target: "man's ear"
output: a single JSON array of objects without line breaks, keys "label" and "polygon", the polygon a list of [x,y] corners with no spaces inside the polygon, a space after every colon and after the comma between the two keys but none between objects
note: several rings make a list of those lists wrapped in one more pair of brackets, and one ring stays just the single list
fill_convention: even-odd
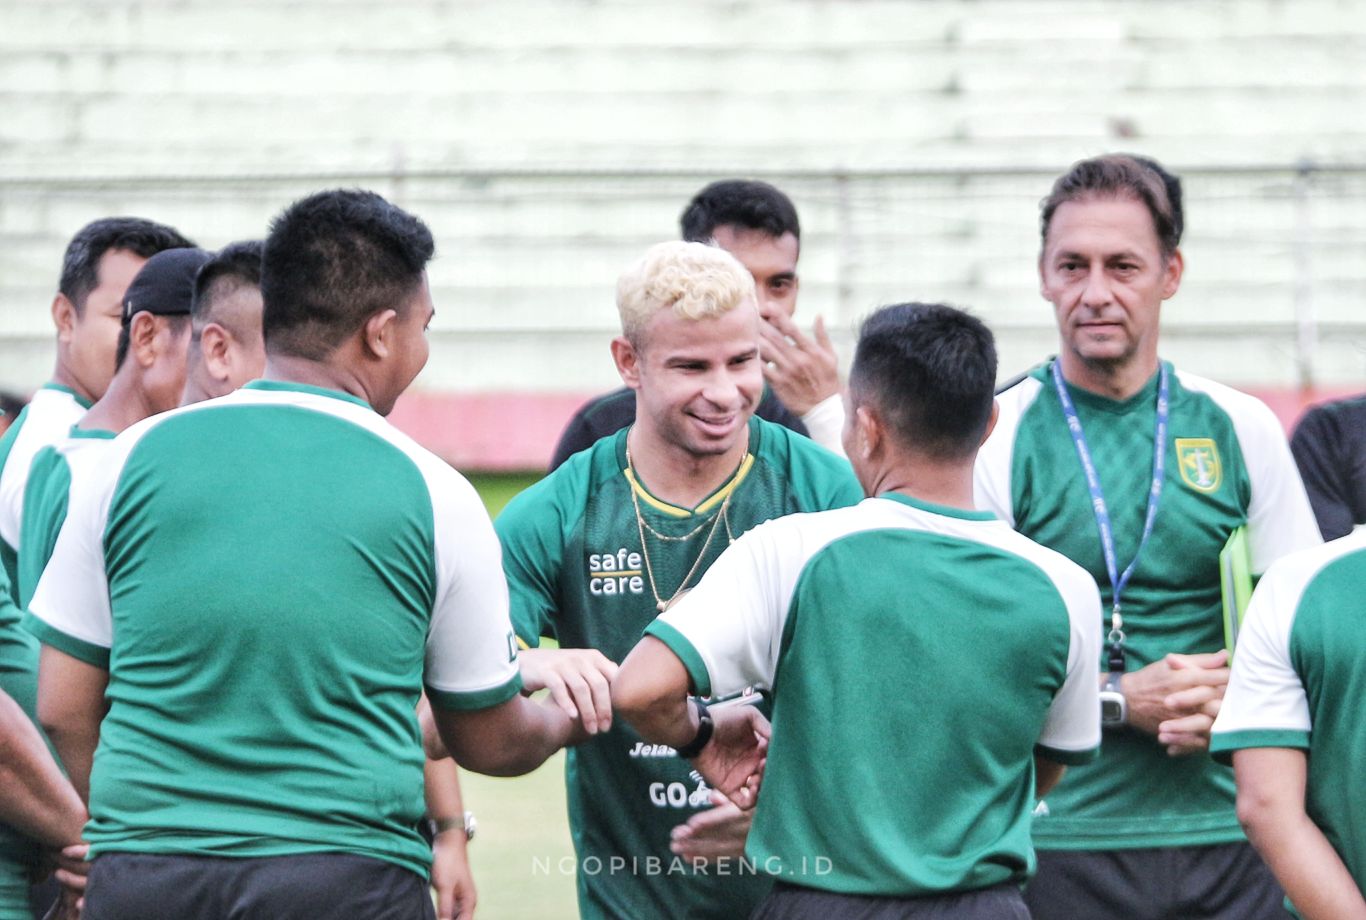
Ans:
[{"label": "man's ear", "polygon": [[368,318],[362,328],[362,335],[366,351],[381,360],[389,357],[393,349],[397,311],[391,308],[376,313]]},{"label": "man's ear", "polygon": [[152,366],[158,357],[158,339],[159,326],[158,319],[151,313],[144,311],[134,315],[129,326],[129,351],[132,357],[144,368]]},{"label": "man's ear", "polygon": [[1184,257],[1178,248],[1168,258],[1164,267],[1164,272],[1162,296],[1164,300],[1169,299],[1177,293],[1184,272]]},{"label": "man's ear", "polygon": [[54,297],[51,307],[51,313],[53,321],[58,333],[58,341],[64,343],[69,342],[78,317],[75,305],[63,293],[59,293]]},{"label": "man's ear", "polygon": [[885,438],[885,432],[883,424],[877,413],[871,406],[864,404],[857,408],[855,414],[855,447],[858,451],[861,459],[867,460],[876,454],[881,447]]},{"label": "man's ear", "polygon": [[638,390],[640,386],[640,351],[624,336],[618,336],[612,340],[610,347],[614,362],[624,384],[630,389]]},{"label": "man's ear", "polygon": [[230,334],[218,323],[210,322],[202,329],[200,337],[200,352],[203,363],[210,377],[217,381],[227,380],[230,374],[229,344]]},{"label": "man's ear", "polygon": [[985,430],[979,443],[979,448],[989,438],[997,423],[999,416],[999,400],[993,398],[991,412]]}]

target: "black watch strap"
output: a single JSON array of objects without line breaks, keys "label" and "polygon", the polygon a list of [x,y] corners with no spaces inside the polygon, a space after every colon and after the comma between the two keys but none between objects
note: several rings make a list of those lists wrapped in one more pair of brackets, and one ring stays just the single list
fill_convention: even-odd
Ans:
[{"label": "black watch strap", "polygon": [[677,754],[682,758],[691,760],[700,754],[710,740],[714,730],[714,723],[709,713],[707,705],[699,699],[692,700],[697,708],[699,721],[697,733],[689,743],[677,749]]}]

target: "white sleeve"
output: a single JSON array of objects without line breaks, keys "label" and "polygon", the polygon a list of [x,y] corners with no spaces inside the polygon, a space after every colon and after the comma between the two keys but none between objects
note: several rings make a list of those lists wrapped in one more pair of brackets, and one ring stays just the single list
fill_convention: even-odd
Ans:
[{"label": "white sleeve", "polygon": [[521,682],[516,657],[516,644],[510,620],[508,591],[501,560],[501,549],[487,513],[473,488],[453,471],[451,476],[430,477],[435,519],[437,592],[426,648],[425,682],[431,702],[448,709],[481,709],[500,704],[520,692]]},{"label": "white sleeve", "polygon": [[845,422],[845,410],[842,393],[836,392],[811,408],[808,412],[801,416],[801,420],[807,429],[809,437],[818,444],[844,457],[843,430]]},{"label": "white sleeve", "polygon": [[1323,543],[1321,533],[1282,428],[1271,410],[1258,400],[1248,397],[1247,410],[1231,414],[1250,480],[1251,494],[1248,516],[1248,534],[1251,551],[1251,563],[1254,574],[1262,574],[1278,559],[1290,553]]},{"label": "white sleeve", "polygon": [[1306,746],[1312,722],[1303,685],[1290,660],[1290,635],[1300,594],[1294,570],[1277,564],[1259,584],[1247,611],[1234,656],[1229,684],[1213,729],[1212,750],[1216,752],[1249,745],[1252,736],[1235,737],[1240,733],[1257,732],[1265,742],[1272,737],[1263,733],[1281,733],[1283,743],[1269,746]]},{"label": "white sleeve", "polygon": [[59,532],[52,556],[42,574],[29,605],[28,627],[41,641],[90,664],[107,669],[113,626],[103,544],[112,494],[122,463],[112,462],[101,469],[92,469],[87,475],[73,476],[70,492],[68,513]]},{"label": "white sleeve", "polygon": [[974,502],[978,510],[990,512],[1014,529],[1015,525],[1012,486],[1012,470],[1014,445],[1023,414],[1038,396],[1042,385],[1032,378],[1027,378],[996,397],[997,417],[991,433],[978,452],[973,472]]},{"label": "white sleeve", "polygon": [[726,696],[751,687],[768,689],[772,686],[789,605],[802,562],[800,545],[789,519],[765,523],[743,535],[712,564],[699,584],[647,627],[646,633],[664,641],[685,665],[700,696]]},{"label": "white sleeve", "polygon": [[1066,577],[1053,577],[1067,606],[1070,623],[1070,641],[1066,676],[1048,711],[1038,744],[1061,763],[1088,761],[1101,742],[1099,686],[1097,663],[1100,659],[1102,617],[1099,590],[1088,573],[1068,561]]}]

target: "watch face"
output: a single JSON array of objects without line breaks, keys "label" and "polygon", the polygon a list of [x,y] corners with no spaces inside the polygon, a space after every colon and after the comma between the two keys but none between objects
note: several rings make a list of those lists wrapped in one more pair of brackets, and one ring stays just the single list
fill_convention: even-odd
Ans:
[{"label": "watch face", "polygon": [[1117,724],[1122,722],[1124,718],[1124,708],[1122,700],[1105,695],[1101,696],[1101,719],[1103,724]]}]

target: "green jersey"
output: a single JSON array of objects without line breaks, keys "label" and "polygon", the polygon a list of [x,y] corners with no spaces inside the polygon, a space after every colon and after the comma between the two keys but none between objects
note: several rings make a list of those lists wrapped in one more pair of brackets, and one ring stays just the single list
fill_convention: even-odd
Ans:
[{"label": "green jersey", "polygon": [[423,685],[434,706],[475,709],[498,705],[521,690],[497,541],[477,493],[458,473],[393,428],[356,397],[299,384],[255,381],[232,395],[151,417],[107,444],[93,472],[73,478],[69,514],[24,620],[43,642],[108,672],[108,705],[92,767],[87,838],[93,855],[110,852],[259,857],[343,851],[386,861],[426,876],[431,853],[416,829],[423,812],[423,755],[415,710]]},{"label": "green jersey", "polygon": [[42,573],[53,552],[61,527],[66,518],[74,466],[78,471],[91,470],[102,454],[99,448],[115,437],[115,433],[103,430],[85,430],[74,426],[66,440],[44,448],[34,457],[26,486],[17,566],[19,604],[24,607],[28,605]]},{"label": "green jersey", "polygon": [[1100,644],[1099,598],[1094,581],[1079,566],[1023,537],[989,514],[945,508],[890,492],[852,508],[791,516],[756,527],[724,554],[691,593],[646,629],[676,652],[701,692],[725,695],[750,686],[773,691],[772,737],[747,853],[763,870],[796,885],[846,894],[912,898],[976,890],[1027,879],[1035,867],[1029,820],[1035,801],[1034,754],[1068,765],[1093,760],[1100,743],[1098,687],[1093,666]]},{"label": "green jersey", "polygon": [[[1171,653],[1215,652],[1224,646],[1218,555],[1234,529],[1246,524],[1256,574],[1287,552],[1322,541],[1279,423],[1267,407],[1252,397],[1192,375],[1172,371],[1164,483],[1153,529],[1121,598],[1128,670],[1136,670]],[[1108,732],[1098,762],[1070,770],[1048,798],[1033,827],[1038,848],[1084,850],[1215,844],[1244,839],[1235,815],[1232,771],[1203,756],[1171,757],[1153,737],[1126,729]],[[978,458],[974,482],[979,506],[994,511],[1021,533],[1081,564],[1098,582],[1107,618],[1113,598],[1090,492],[1047,366],[998,396],[1000,419]],[[1068,386],[1102,485],[1111,520],[1119,572],[1133,560],[1143,533],[1151,484],[1158,382],[1156,374],[1140,392],[1118,402]]]},{"label": "green jersey", "polygon": [[1366,797],[1352,775],[1366,759],[1366,715],[1359,702],[1366,697],[1366,633],[1361,629],[1362,587],[1366,582],[1366,533],[1359,531],[1320,547],[1295,554],[1275,563],[1258,586],[1241,630],[1230,682],[1212,734],[1211,751],[1226,763],[1238,749],[1269,747],[1301,749],[1309,756],[1304,808],[1345,863],[1359,889],[1366,893]]},{"label": "green jersey", "polygon": [[66,387],[50,383],[38,390],[25,408],[0,440],[0,563],[5,567],[14,601],[18,603],[17,563],[23,517],[23,504],[32,462],[36,455],[45,448],[63,441],[91,405]]},{"label": "green jersey", "polygon": [[[22,612],[18,581],[18,558],[24,501],[32,461],[38,453],[65,438],[72,427],[89,408],[89,404],[65,387],[49,383],[38,391],[0,439],[0,588],[5,593],[0,599],[0,687],[15,700],[36,725],[38,642],[19,624]],[[23,880],[39,855],[38,844],[0,824],[0,874]],[[30,916],[24,885],[0,885],[0,920]]]},{"label": "green jersey", "polygon": [[[788,430],[756,418],[750,421],[748,454],[731,480],[695,508],[680,508],[657,499],[631,475],[626,458],[627,429],[602,439],[513,500],[497,521],[511,597],[512,619],[521,639],[533,646],[542,635],[557,638],[561,646],[593,648],[620,663],[658,614],[656,594],[666,602],[685,586],[690,587],[733,538],[765,520],[795,512],[855,504],[862,494],[846,461]],[[670,831],[710,805],[708,785],[669,747],[647,743],[618,719],[610,731],[568,751],[567,778],[570,828],[579,860],[579,906],[583,918],[729,918],[747,915],[767,890],[768,882],[754,870],[730,861],[708,868],[688,866],[670,854]]]}]

